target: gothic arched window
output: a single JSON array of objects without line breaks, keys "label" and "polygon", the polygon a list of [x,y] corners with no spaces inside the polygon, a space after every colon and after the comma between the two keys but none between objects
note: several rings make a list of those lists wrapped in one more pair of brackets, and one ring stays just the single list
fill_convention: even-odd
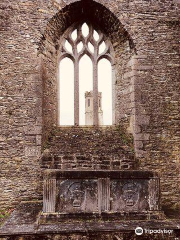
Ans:
[{"label": "gothic arched window", "polygon": [[[98,28],[94,28],[90,23],[81,22],[83,23],[77,23],[72,26],[66,31],[61,40],[61,49],[58,60],[60,61],[59,69],[59,121],[60,125],[110,125],[114,124],[114,88],[114,65],[114,51],[111,43],[103,33]],[[107,73],[108,70],[111,73]]]}]

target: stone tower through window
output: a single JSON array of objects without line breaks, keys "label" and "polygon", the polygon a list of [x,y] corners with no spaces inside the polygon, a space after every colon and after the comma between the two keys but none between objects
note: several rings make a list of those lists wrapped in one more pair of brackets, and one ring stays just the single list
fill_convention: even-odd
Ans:
[{"label": "stone tower through window", "polygon": [[[107,121],[105,119],[105,125],[110,125],[114,124],[113,120],[114,110],[112,98],[114,94],[113,83],[114,81],[112,71],[114,63],[113,49],[112,45],[105,35],[100,31],[98,27],[94,27],[91,23],[82,21],[84,22],[76,23],[67,29],[61,40],[61,47],[59,57],[59,90],[58,94],[59,98],[59,125],[73,125],[77,126],[82,125],[103,125],[103,112],[111,119]],[[108,68],[110,69],[110,76],[108,80],[101,77],[99,69],[101,68],[101,73],[107,70],[99,66],[101,61],[106,61],[106,64],[109,64]],[[88,69],[86,75],[81,81],[80,72],[82,67],[81,62],[84,58],[88,58],[88,61],[84,67]],[[66,76],[62,76],[63,68],[68,59],[69,63],[69,67],[65,69],[67,75],[71,72],[73,74]],[[90,102],[86,103],[86,92],[92,93],[91,94]],[[86,110],[87,103],[91,109],[91,113]],[[84,114],[84,124],[80,118]],[[72,118],[69,122],[66,120]],[[92,78],[88,76],[92,74]],[[98,97],[99,93],[102,97]],[[92,104],[90,107],[91,102],[92,100]]]},{"label": "stone tower through window", "polygon": [[[91,92],[85,92],[85,125],[93,125],[93,91],[89,91]],[[101,101],[102,103],[102,94],[100,91],[98,94],[98,125],[103,125],[103,111],[101,105],[102,107]]]}]

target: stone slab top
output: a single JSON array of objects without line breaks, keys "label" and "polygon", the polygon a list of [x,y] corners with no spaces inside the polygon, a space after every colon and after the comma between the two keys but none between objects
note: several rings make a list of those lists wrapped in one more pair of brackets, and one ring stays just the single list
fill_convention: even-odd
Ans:
[{"label": "stone slab top", "polygon": [[47,169],[45,170],[44,171],[44,177],[46,178],[75,179],[91,179],[102,178],[121,179],[145,179],[158,178],[158,173],[150,171],[130,170],[67,170],[51,169]]},{"label": "stone slab top", "polygon": [[4,236],[21,235],[29,235],[33,234],[33,235],[61,233],[75,233],[100,232],[121,232],[134,231],[137,226],[148,229],[167,229],[176,231],[180,232],[180,220],[134,220],[98,221],[88,221],[84,220],[78,221],[74,219],[73,220],[69,219],[68,222],[57,223],[47,224],[38,224],[38,217],[41,213],[42,207],[42,202],[22,202],[0,229],[0,237]]}]

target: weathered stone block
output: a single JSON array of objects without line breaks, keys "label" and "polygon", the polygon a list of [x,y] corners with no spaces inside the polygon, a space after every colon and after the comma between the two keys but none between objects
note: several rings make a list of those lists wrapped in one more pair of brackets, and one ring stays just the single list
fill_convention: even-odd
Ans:
[{"label": "weathered stone block", "polygon": [[34,146],[28,146],[30,147],[25,147],[25,156],[28,157],[40,157],[41,155],[41,147],[35,147],[37,146],[32,147]]},{"label": "weathered stone block", "polygon": [[135,134],[134,136],[134,140],[137,141],[148,141],[150,138],[150,134],[140,133],[139,134]]},{"label": "weathered stone block", "polygon": [[42,127],[40,126],[25,126],[24,129],[25,134],[28,135],[41,135],[42,133]]}]

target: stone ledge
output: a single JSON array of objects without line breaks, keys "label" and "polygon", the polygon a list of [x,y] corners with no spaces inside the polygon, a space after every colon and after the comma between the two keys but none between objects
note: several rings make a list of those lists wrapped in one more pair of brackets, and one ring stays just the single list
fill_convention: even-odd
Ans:
[{"label": "stone ledge", "polygon": [[124,171],[116,170],[110,170],[112,171],[104,170],[64,170],[52,169],[48,169],[44,171],[44,176],[48,178],[56,177],[60,178],[75,179],[86,179],[90,178],[91,179],[102,178],[106,178],[108,177],[112,179],[137,179],[142,179],[146,178],[148,179],[156,177],[158,177],[158,174],[150,171],[130,170],[122,170]]},{"label": "stone ledge", "polygon": [[70,233],[74,233],[111,232],[125,232],[130,231],[134,232],[134,231],[137,226],[141,226],[142,228],[151,229],[168,229],[173,230],[180,233],[180,220],[134,220],[106,221],[94,221],[88,222],[83,220],[79,221],[69,219],[70,223],[44,224],[38,225],[37,220],[42,208],[42,203],[38,201],[36,202],[22,202],[16,210],[12,213],[10,217],[0,229],[0,238],[5,236],[22,235],[38,235],[43,234]]}]

